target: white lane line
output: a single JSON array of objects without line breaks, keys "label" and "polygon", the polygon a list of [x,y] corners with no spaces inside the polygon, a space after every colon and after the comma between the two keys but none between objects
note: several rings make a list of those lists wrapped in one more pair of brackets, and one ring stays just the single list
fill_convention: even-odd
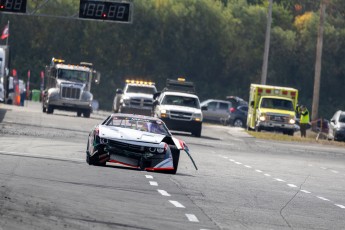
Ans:
[{"label": "white lane line", "polygon": [[278,178],[274,178],[275,180],[281,182],[286,182],[283,180]]},{"label": "white lane line", "polygon": [[195,215],[193,214],[185,214],[189,221],[192,222],[199,222],[199,221]]},{"label": "white lane line", "polygon": [[169,193],[164,190],[161,190],[157,189],[157,190],[161,195],[166,196],[171,196]]},{"label": "white lane line", "polygon": [[331,170],[331,172],[335,173],[339,173],[339,172],[335,170]]},{"label": "white lane line", "polygon": [[175,207],[180,208],[185,208],[182,204],[177,201],[169,200],[169,202],[173,204]]},{"label": "white lane line", "polygon": [[248,165],[243,165],[247,168],[252,168],[252,167]]},{"label": "white lane line", "polygon": [[270,177],[271,175],[266,173],[265,175],[264,173],[265,176]]},{"label": "white lane line", "polygon": [[158,186],[158,183],[154,181],[149,181],[150,185],[154,186]]},{"label": "white lane line", "polygon": [[307,194],[308,194],[312,193],[306,190],[301,190],[299,191],[303,192]]},{"label": "white lane line", "polygon": [[233,162],[236,164],[241,165],[243,163],[237,162]]},{"label": "white lane line", "polygon": [[343,209],[345,209],[345,206],[344,205],[336,204],[335,205]]},{"label": "white lane line", "polygon": [[149,179],[153,179],[153,176],[149,175],[145,175],[146,178]]},{"label": "white lane line", "polygon": [[312,164],[308,164],[309,167],[313,167],[313,165]]},{"label": "white lane line", "polygon": [[289,187],[296,188],[297,186],[293,184],[287,184]]},{"label": "white lane line", "polygon": [[255,170],[256,172],[261,173],[263,172],[260,170]]},{"label": "white lane line", "polygon": [[224,156],[223,157],[224,159],[228,159],[228,157]]},{"label": "white lane line", "polygon": [[230,160],[229,161],[234,162],[236,161],[232,159],[228,159]]},{"label": "white lane line", "polygon": [[328,168],[324,167],[320,167],[321,169],[326,170]]},{"label": "white lane line", "polygon": [[329,199],[319,196],[315,196],[318,198],[325,201],[331,201]]}]

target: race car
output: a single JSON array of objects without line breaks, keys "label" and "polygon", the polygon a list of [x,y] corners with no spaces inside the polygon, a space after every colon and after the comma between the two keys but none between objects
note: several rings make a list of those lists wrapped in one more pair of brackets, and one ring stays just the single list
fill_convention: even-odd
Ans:
[{"label": "race car", "polygon": [[173,137],[163,121],[157,118],[140,115],[114,113],[105,119],[102,123],[95,126],[89,133],[86,154],[86,162],[90,165],[104,166],[108,162],[116,163],[135,168],[148,171],[164,171],[172,174],[176,174],[178,166],[180,154],[180,150],[184,150],[192,161],[197,170],[195,163],[190,154],[186,143]]}]

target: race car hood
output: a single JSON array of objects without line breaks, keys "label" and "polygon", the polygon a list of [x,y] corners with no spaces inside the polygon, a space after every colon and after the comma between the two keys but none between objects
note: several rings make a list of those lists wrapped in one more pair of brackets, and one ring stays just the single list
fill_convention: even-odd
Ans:
[{"label": "race car hood", "polygon": [[118,139],[123,140],[140,142],[153,143],[157,144],[161,142],[165,136],[165,135],[151,133],[127,128],[123,128],[110,126],[99,125],[99,134],[100,138],[111,139]]},{"label": "race car hood", "polygon": [[142,98],[149,99],[153,100],[153,96],[152,94],[136,93],[126,93],[124,96],[124,98]]},{"label": "race car hood", "polygon": [[201,113],[201,110],[196,108],[183,106],[171,105],[162,105],[161,104],[160,109],[164,109],[170,111],[189,112],[192,113]]}]

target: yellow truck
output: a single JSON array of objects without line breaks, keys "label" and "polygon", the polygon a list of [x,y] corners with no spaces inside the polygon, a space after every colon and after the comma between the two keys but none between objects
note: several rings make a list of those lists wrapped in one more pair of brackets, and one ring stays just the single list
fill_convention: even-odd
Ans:
[{"label": "yellow truck", "polygon": [[250,130],[254,130],[260,132],[261,130],[282,132],[284,134],[293,135],[295,130],[295,121],[296,123],[295,109],[297,104],[298,96],[298,90],[293,88],[265,85],[255,84],[251,84],[250,88],[249,103],[248,113],[247,120],[247,128]]}]

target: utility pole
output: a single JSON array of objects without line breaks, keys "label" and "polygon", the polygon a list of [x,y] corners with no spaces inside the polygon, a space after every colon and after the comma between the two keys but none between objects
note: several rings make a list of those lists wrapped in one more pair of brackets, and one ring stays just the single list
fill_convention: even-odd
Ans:
[{"label": "utility pole", "polygon": [[265,44],[263,60],[262,71],[261,80],[261,84],[266,84],[267,75],[268,61],[269,52],[270,40],[270,36],[272,16],[272,8],[273,0],[269,0],[269,5],[267,21],[266,33],[265,40]]},{"label": "utility pole", "polygon": [[326,5],[328,1],[329,0],[321,0],[320,7],[320,18],[318,30],[317,44],[316,51],[315,71],[314,80],[313,103],[312,101],[312,120],[316,120],[318,117],[319,98],[320,94],[320,87],[321,71],[322,57],[323,37],[324,25],[325,15]]}]

